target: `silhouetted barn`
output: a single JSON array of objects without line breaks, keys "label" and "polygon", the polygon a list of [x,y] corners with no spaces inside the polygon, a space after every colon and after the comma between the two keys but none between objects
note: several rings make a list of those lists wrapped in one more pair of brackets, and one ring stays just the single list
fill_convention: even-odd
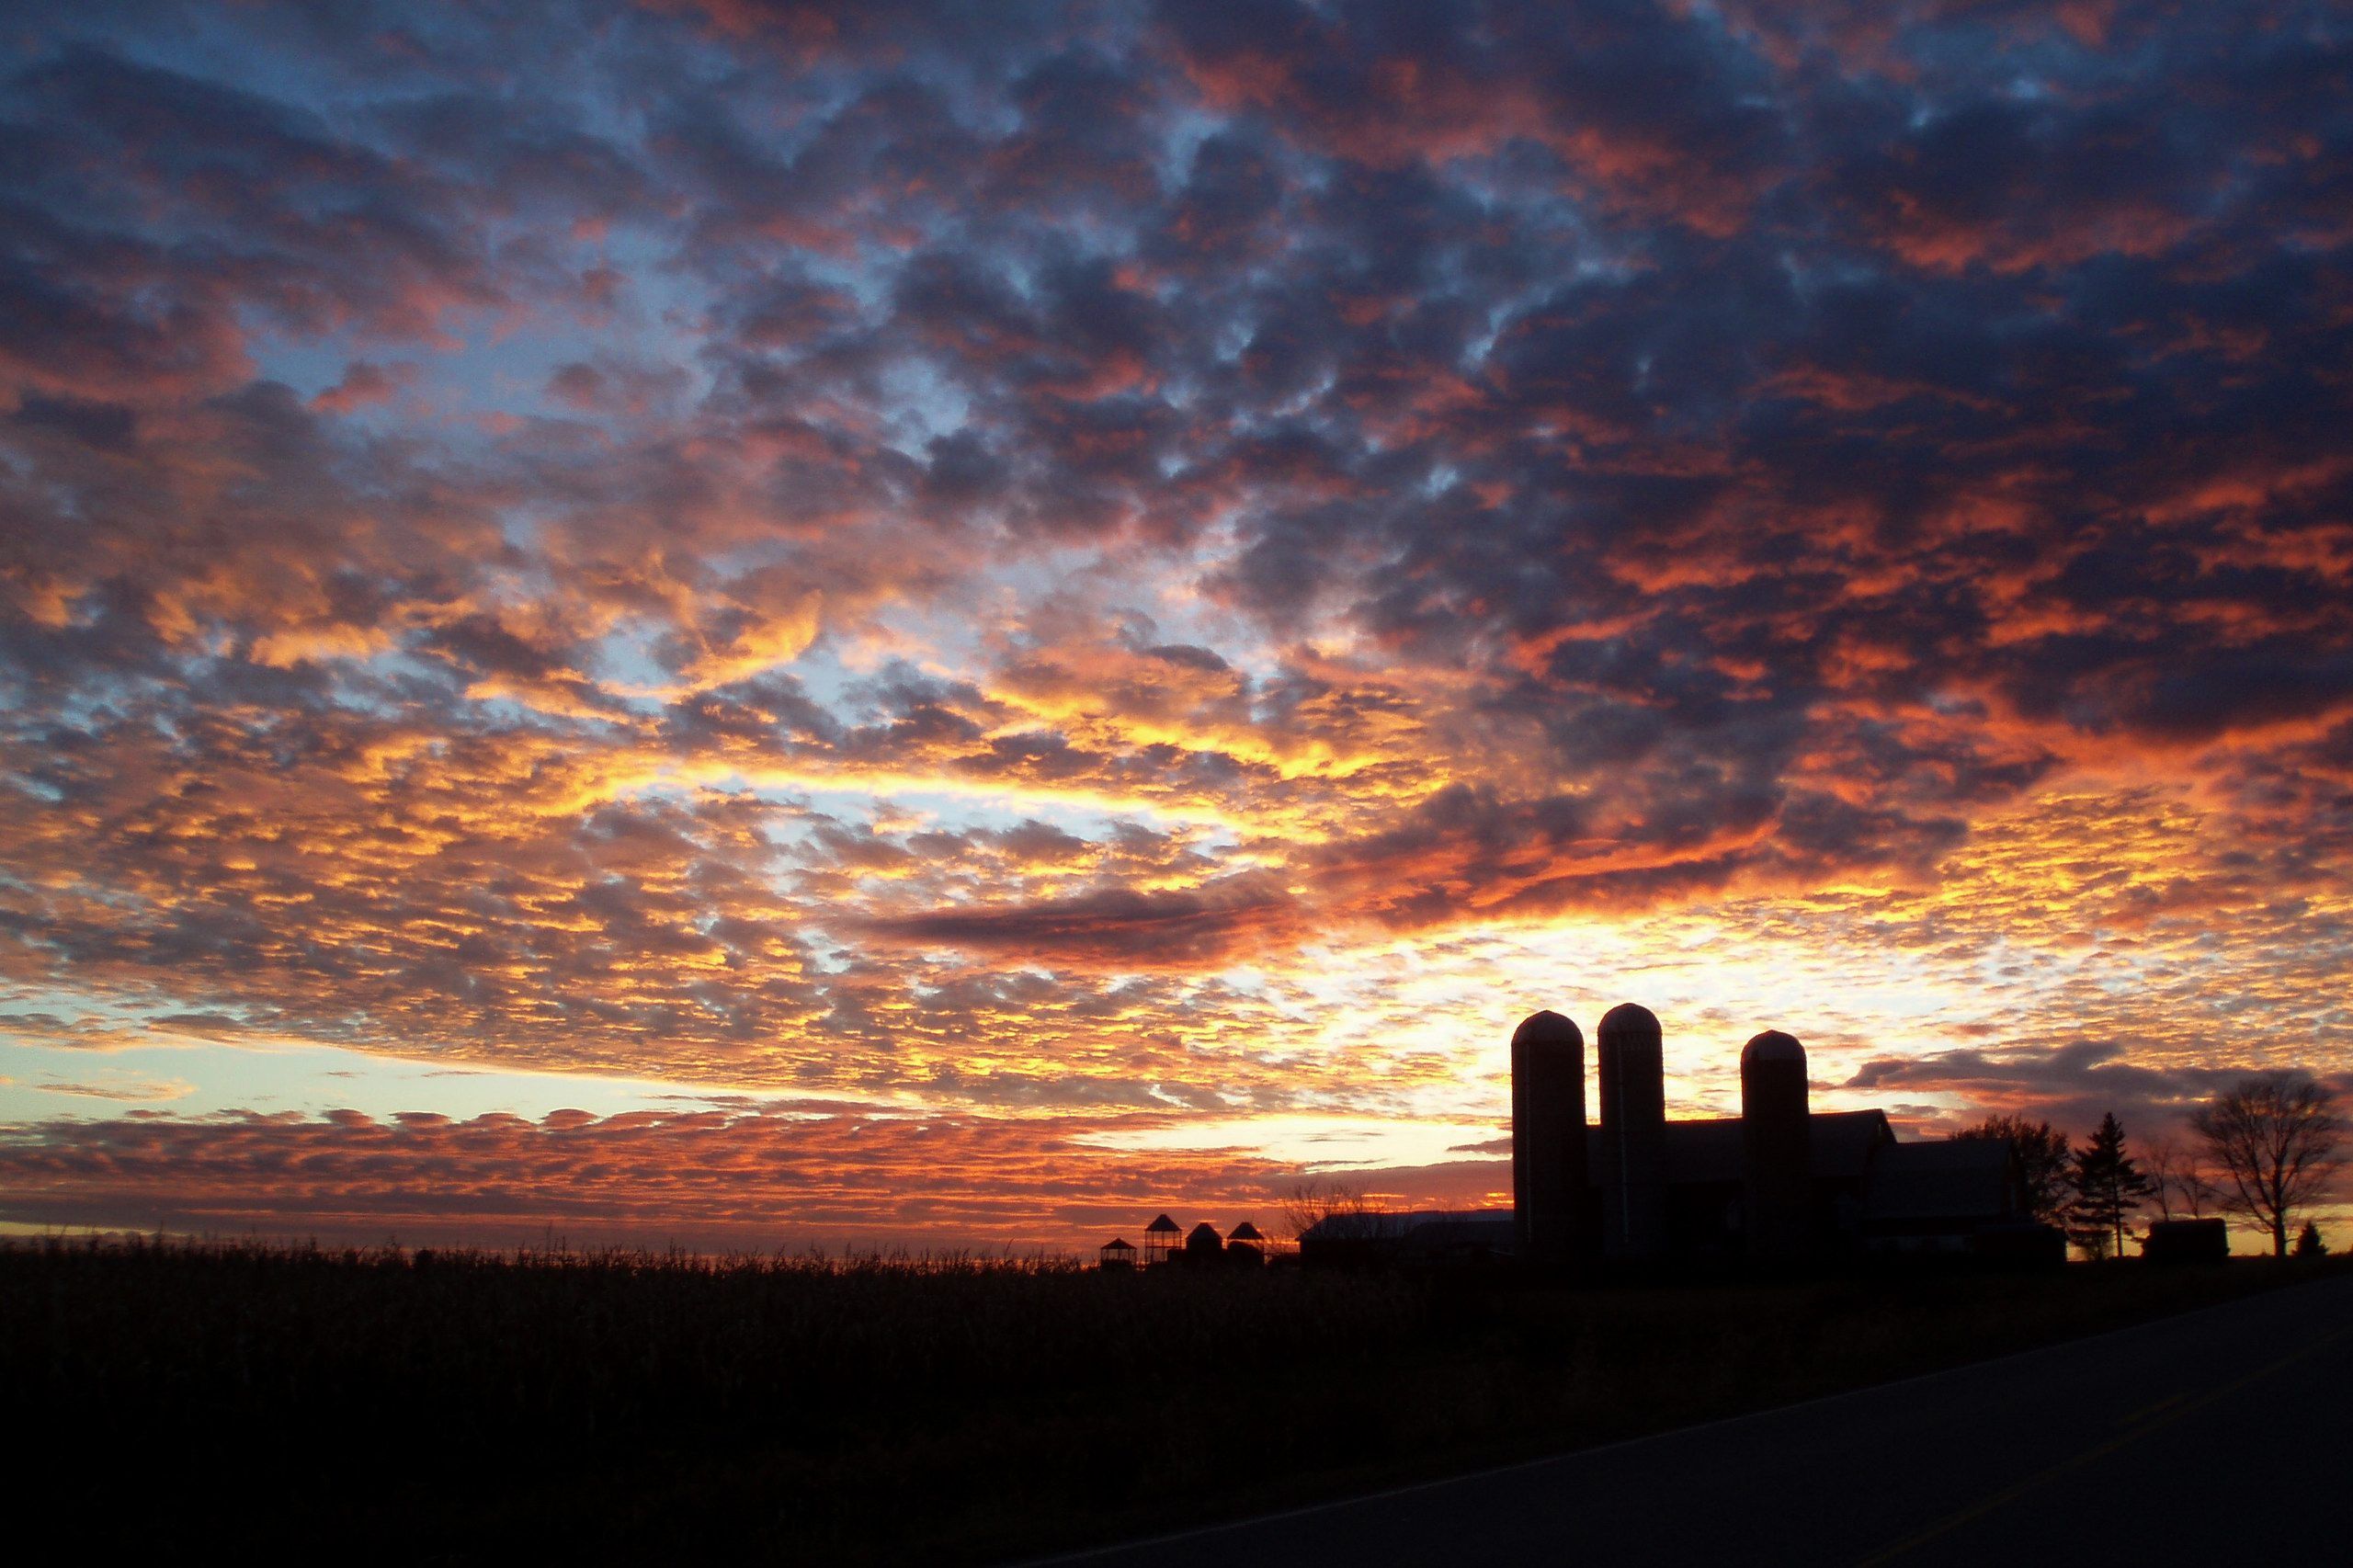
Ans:
[{"label": "silhouetted barn", "polygon": [[[1661,1240],[1649,1256],[1747,1254],[1751,1170],[1749,1130],[1741,1117],[1665,1122],[1660,1132]],[[1794,1176],[1791,1212],[1779,1221],[1795,1253],[1836,1251],[1841,1240],[1859,1237],[1878,1153],[1896,1142],[1885,1113],[1873,1110],[1811,1114],[1806,1135],[1807,1165]],[[1608,1173],[1597,1159],[1591,1169],[1595,1186],[1606,1188]]]},{"label": "silhouetted barn", "polygon": [[[1806,1052],[1795,1036],[1768,1029],[1750,1039],[1741,1056],[1742,1116],[1672,1121],[1665,1118],[1663,1030],[1650,1010],[1630,1003],[1611,1009],[1598,1026],[1599,1126],[1586,1122],[1583,1035],[1574,1021],[1548,1010],[1526,1018],[1512,1038],[1513,1210],[1329,1215],[1301,1234],[1298,1261],[1311,1265],[1475,1267],[1511,1258],[1544,1271],[1589,1269],[1600,1264],[1749,1259],[1768,1264],[1819,1263],[1872,1254],[2042,1265],[2064,1261],[2064,1235],[2031,1219],[2014,1153],[2002,1141],[1900,1142],[1882,1110],[1812,1111]],[[1246,1221],[1224,1242],[1209,1223],[1197,1224],[1171,1260],[1192,1266],[1263,1261],[1265,1238]],[[1146,1262],[1167,1256],[1178,1227],[1164,1213],[1146,1230]],[[2209,1246],[2206,1239],[2159,1242],[2154,1226],[2150,1252]]]},{"label": "silhouetted barn", "polygon": [[1351,1213],[1327,1216],[1303,1232],[1299,1239],[1301,1262],[1309,1267],[1458,1267],[1488,1266],[1513,1257],[1518,1245],[1514,1214],[1501,1210],[1404,1213]]},{"label": "silhouetted barn", "polygon": [[1981,1232],[2025,1218],[2025,1203],[2016,1159],[2007,1142],[1998,1140],[1942,1140],[1908,1143],[1892,1142],[1875,1154],[1866,1187],[1862,1233],[1867,1246],[1881,1252],[1964,1254],[1975,1250]]},{"label": "silhouetted barn", "polygon": [[[1751,1038],[1741,1055],[1742,1116],[1676,1121],[1665,1118],[1663,1028],[1649,1009],[1629,1003],[1611,1009],[1598,1026],[1598,1128],[1585,1123],[1582,1035],[1574,1021],[1549,1010],[1527,1017],[1512,1037],[1515,1251],[1540,1268],[1583,1268],[1596,1262],[1745,1256],[1765,1262],[1820,1261],[1863,1253],[1957,1255],[2021,1262],[2063,1257],[2063,1238],[2029,1215],[2016,1162],[2006,1144],[1984,1140],[1901,1143],[1882,1111],[1812,1112],[1805,1049],[1793,1035],[1768,1029]],[[1337,1228],[1303,1255],[1402,1251],[1404,1233],[1442,1217],[1405,1215]]]}]

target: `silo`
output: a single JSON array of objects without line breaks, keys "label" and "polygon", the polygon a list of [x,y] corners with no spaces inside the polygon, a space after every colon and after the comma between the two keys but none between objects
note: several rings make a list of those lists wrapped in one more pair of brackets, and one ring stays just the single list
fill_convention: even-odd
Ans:
[{"label": "silo", "polygon": [[1575,1021],[1546,1009],[1529,1016],[1516,1028],[1511,1042],[1512,1138],[1516,1230],[1520,1256],[1533,1264],[1557,1266],[1576,1256],[1586,1167],[1584,1054],[1584,1038]]},{"label": "silo", "polygon": [[1808,1075],[1805,1053],[1798,1039],[1779,1030],[1767,1030],[1751,1039],[1741,1056],[1742,1105],[1747,1242],[1752,1256],[1787,1260],[1803,1254],[1811,1234],[1812,1186]]},{"label": "silo", "polygon": [[1605,1253],[1612,1258],[1644,1258],[1659,1256],[1665,1248],[1665,1130],[1662,1029],[1656,1016],[1638,1004],[1623,1004],[1606,1013],[1598,1028],[1601,1146],[1603,1173],[1603,1230]]}]

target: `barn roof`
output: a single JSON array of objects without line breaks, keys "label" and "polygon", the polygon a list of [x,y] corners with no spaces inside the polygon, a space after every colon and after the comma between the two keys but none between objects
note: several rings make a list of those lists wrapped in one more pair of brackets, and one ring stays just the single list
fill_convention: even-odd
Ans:
[{"label": "barn roof", "polygon": [[[1740,1118],[1670,1120],[1664,1129],[1665,1177],[1670,1183],[1736,1183],[1745,1180],[1745,1148],[1743,1123]],[[1816,1176],[1838,1179],[1863,1179],[1871,1166],[1874,1151],[1893,1142],[1893,1132],[1883,1111],[1813,1112],[1809,1122],[1812,1172]],[[1597,1128],[1587,1141],[1588,1179],[1597,1187],[1603,1182],[1603,1150]]]},{"label": "barn roof", "polygon": [[1881,1152],[1873,1165],[1866,1196],[1866,1213],[1871,1220],[1969,1218],[2000,1214],[2007,1210],[2012,1153],[2008,1144],[2001,1140],[1944,1140],[1892,1145]]},{"label": "barn roof", "polygon": [[[1818,1177],[1863,1181],[1866,1212],[1872,1220],[1994,1219],[2012,1212],[2008,1145],[1996,1141],[1898,1142],[1883,1111],[1815,1112],[1809,1126],[1813,1172]],[[1383,1243],[1412,1248],[1475,1245],[1500,1252],[1513,1250],[1511,1210],[1331,1214],[1302,1233],[1302,1242]],[[1667,1122],[1665,1143],[1665,1178],[1670,1185],[1738,1183],[1746,1178],[1743,1122],[1735,1118]],[[1603,1176],[1598,1137],[1587,1142],[1591,1180],[1599,1187]]]},{"label": "barn roof", "polygon": [[1515,1222],[1511,1210],[1419,1211],[1397,1213],[1365,1212],[1328,1215],[1302,1233],[1301,1240],[1354,1242],[1395,1240],[1419,1244],[1455,1241],[1499,1242],[1506,1251]]}]

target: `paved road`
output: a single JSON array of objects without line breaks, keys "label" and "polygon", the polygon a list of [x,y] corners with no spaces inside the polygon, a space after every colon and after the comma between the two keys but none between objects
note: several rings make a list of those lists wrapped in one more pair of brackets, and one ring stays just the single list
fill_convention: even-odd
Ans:
[{"label": "paved road", "polygon": [[1056,1561],[1115,1568],[1271,1564],[1551,1563],[1586,1559],[1608,1568],[1654,1563],[1808,1563],[1924,1568],[1935,1564],[2309,1564],[2353,1561],[2353,1278],[2275,1291],[2181,1317],[1915,1380],[1552,1460]]}]

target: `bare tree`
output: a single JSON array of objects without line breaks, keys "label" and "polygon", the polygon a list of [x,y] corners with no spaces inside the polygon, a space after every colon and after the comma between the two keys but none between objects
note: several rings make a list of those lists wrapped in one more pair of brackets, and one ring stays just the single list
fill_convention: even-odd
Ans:
[{"label": "bare tree", "polygon": [[2222,1204],[2270,1232],[2276,1256],[2286,1256],[2291,1217],[2319,1193],[2341,1164],[2335,1153],[2346,1127],[2335,1094],[2302,1074],[2245,1078],[2193,1116],[2192,1126],[2211,1160],[2228,1176]]},{"label": "bare tree", "polygon": [[1290,1237],[1295,1241],[1322,1221],[1337,1216],[1363,1216],[1375,1211],[1362,1187],[1326,1178],[1306,1178],[1294,1185],[1285,1196],[1280,1208]]},{"label": "bare tree", "polygon": [[2163,1220],[2204,1218],[2216,1203],[2219,1194],[2202,1162],[2200,1151],[2168,1139],[2151,1146],[2143,1161]]},{"label": "bare tree", "polygon": [[1960,1140],[2007,1142],[2016,1156],[2029,1211],[2033,1218],[2047,1223],[2059,1223],[2067,1200],[2067,1177],[2073,1156],[2066,1134],[2048,1121],[2033,1120],[2020,1114],[1996,1115],[1955,1135]]}]

